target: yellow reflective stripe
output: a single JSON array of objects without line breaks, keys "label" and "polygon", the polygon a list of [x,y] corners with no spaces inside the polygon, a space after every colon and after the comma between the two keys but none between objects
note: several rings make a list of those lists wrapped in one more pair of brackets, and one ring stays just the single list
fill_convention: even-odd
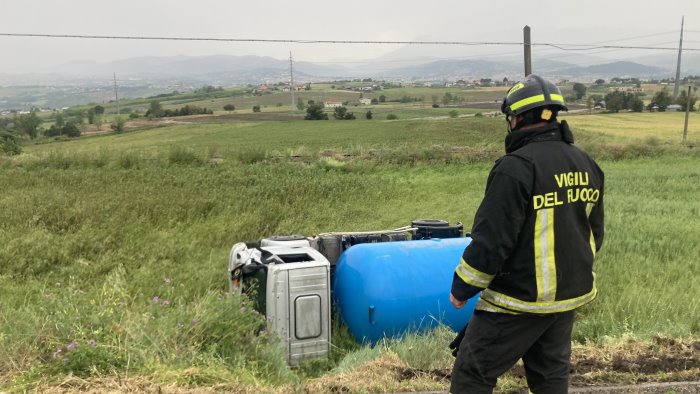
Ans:
[{"label": "yellow reflective stripe", "polygon": [[525,86],[522,82],[515,85],[508,91],[507,96],[509,96],[518,90],[525,87]]},{"label": "yellow reflective stripe", "polygon": [[[590,234],[589,241],[593,256],[595,257],[596,253],[596,249],[595,240],[592,230],[591,229]],[[595,204],[591,203],[587,203],[586,208],[586,217],[590,217],[591,212]]]},{"label": "yellow reflective stripe", "polygon": [[523,301],[489,289],[482,291],[480,297],[484,299],[488,303],[515,311],[527,313],[554,313],[563,312],[575,309],[586,304],[594,299],[597,295],[597,290],[594,283],[592,290],[588,293],[578,297],[570,299],[555,301],[539,301],[533,302]]},{"label": "yellow reflective stripe", "polygon": [[558,94],[550,94],[550,99],[553,101],[559,101],[563,104],[564,104],[564,100],[563,96],[562,96]]},{"label": "yellow reflective stripe", "polygon": [[554,234],[554,208],[543,209],[538,210],[535,223],[534,236],[535,271],[537,290],[537,301],[552,301],[555,299],[557,287],[556,276],[556,272]]},{"label": "yellow reflective stripe", "polygon": [[464,259],[461,259],[460,264],[456,267],[455,271],[460,278],[466,283],[475,287],[484,288],[488,286],[494,277],[496,275],[490,275],[477,270],[469,265]]},{"label": "yellow reflective stripe", "polygon": [[501,313],[511,314],[514,315],[518,315],[519,313],[514,311],[508,310],[489,303],[480,298],[479,298],[476,305],[475,309],[488,312]]},{"label": "yellow reflective stripe", "polygon": [[[540,94],[523,99],[512,104],[510,107],[511,110],[514,111],[524,106],[538,102],[545,101],[545,97],[544,94]],[[550,94],[550,100],[555,101],[561,102],[562,106],[564,104],[564,100],[562,96],[558,94]]]},{"label": "yellow reflective stripe", "polygon": [[544,95],[542,94],[540,95],[532,96],[525,99],[523,99],[514,103],[509,107],[513,111],[517,110],[517,109],[527,105],[542,101],[544,101]]}]

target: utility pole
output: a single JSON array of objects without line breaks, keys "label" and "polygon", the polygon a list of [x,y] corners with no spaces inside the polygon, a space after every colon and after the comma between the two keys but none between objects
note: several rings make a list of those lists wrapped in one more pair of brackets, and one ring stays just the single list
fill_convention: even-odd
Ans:
[{"label": "utility pole", "polygon": [[681,60],[682,50],[684,22],[684,15],[682,18],[679,47],[678,54],[677,67],[675,79],[674,92],[674,98],[677,98],[679,93],[680,72],[681,68]]},{"label": "utility pole", "polygon": [[293,60],[291,50],[289,59],[290,63],[290,81],[291,103],[291,107],[292,111],[294,110],[296,105],[295,96],[295,87],[293,71]]},{"label": "utility pole", "polygon": [[532,72],[531,59],[531,44],[530,27],[526,25],[523,30],[524,38],[524,60],[525,76],[529,76]]},{"label": "utility pole", "polygon": [[686,145],[687,139],[687,133],[689,117],[691,98],[691,87],[689,84],[688,88],[687,101],[686,106],[685,121],[683,135],[682,143]]},{"label": "utility pole", "polygon": [[119,101],[117,85],[116,77],[116,73],[114,73],[114,87],[116,103],[117,111],[117,117],[121,116],[120,115]]}]

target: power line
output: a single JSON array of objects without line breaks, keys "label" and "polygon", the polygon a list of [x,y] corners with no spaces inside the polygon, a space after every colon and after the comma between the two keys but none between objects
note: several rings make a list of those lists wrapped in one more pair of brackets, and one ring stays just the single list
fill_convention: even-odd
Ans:
[{"label": "power line", "polygon": [[[244,42],[253,43],[282,43],[305,44],[364,44],[395,45],[446,45],[469,46],[521,46],[522,42],[476,41],[386,41],[362,40],[317,40],[283,39],[239,38],[186,37],[142,36],[113,36],[91,35],[47,34],[12,33],[0,33],[0,36],[13,37],[69,38],[82,39],[141,40],[180,41]],[[671,50],[676,51],[678,47],[660,47],[639,45],[635,46],[559,43],[532,43],[532,46],[543,46],[550,47],[565,51],[587,51],[601,49],[626,49],[649,50]],[[684,48],[685,51],[700,51],[700,48]]]}]

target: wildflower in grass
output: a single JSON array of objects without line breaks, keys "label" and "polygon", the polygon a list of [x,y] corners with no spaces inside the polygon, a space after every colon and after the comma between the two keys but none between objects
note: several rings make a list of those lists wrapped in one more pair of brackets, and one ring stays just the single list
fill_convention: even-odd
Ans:
[{"label": "wildflower in grass", "polygon": [[61,354],[63,350],[61,349],[63,348],[59,348],[52,354],[52,358],[54,359],[58,358]]},{"label": "wildflower in grass", "polygon": [[87,344],[90,346],[96,346],[96,341],[97,340],[91,339],[87,341]]},{"label": "wildflower in grass", "polygon": [[164,278],[164,282],[169,284],[170,283],[172,282],[172,279],[170,278]]},{"label": "wildflower in grass", "polygon": [[168,300],[163,300],[162,302],[162,306],[168,306],[170,305],[170,301]]},{"label": "wildflower in grass", "polygon": [[152,304],[157,304],[159,301],[159,297],[157,296],[153,296],[151,300]]},{"label": "wildflower in grass", "polygon": [[196,319],[192,319],[191,324],[194,325],[198,323],[200,321]]},{"label": "wildflower in grass", "polygon": [[74,342],[72,342],[66,346],[67,351],[75,350],[78,346],[78,343]]}]

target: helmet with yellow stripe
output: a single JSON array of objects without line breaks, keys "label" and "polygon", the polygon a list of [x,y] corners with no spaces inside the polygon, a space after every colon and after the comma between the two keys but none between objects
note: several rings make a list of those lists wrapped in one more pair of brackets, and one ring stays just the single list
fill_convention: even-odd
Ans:
[{"label": "helmet with yellow stripe", "polygon": [[508,92],[502,103],[501,110],[504,114],[511,116],[519,115],[538,107],[547,107],[554,111],[563,110],[568,110],[561,92],[554,84],[535,74],[531,74],[523,81],[519,82],[512,87]]}]

